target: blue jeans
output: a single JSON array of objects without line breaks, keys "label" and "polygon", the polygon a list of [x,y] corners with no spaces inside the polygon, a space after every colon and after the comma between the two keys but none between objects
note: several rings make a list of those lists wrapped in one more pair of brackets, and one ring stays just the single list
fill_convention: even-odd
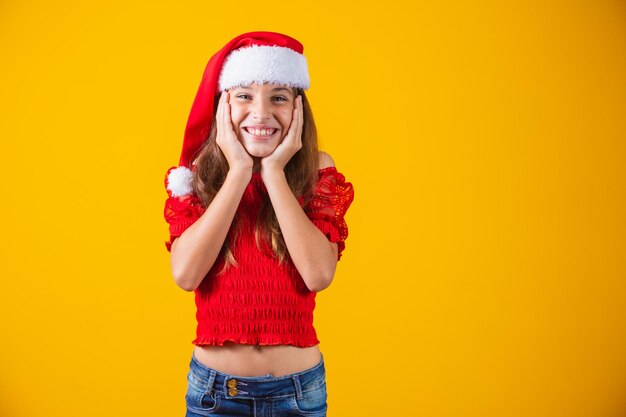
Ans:
[{"label": "blue jeans", "polygon": [[256,377],[246,377],[219,372],[199,362],[193,352],[187,377],[188,387],[186,395],[187,417],[210,416],[290,417],[294,416],[325,417],[327,410],[327,395],[323,354],[321,361],[313,367],[304,371],[278,377],[268,375]]}]

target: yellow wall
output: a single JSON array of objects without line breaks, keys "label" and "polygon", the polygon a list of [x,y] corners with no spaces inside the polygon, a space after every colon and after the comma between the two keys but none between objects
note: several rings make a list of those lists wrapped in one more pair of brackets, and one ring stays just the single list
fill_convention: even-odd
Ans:
[{"label": "yellow wall", "polygon": [[309,94],[324,148],[355,187],[355,200],[346,218],[351,232],[333,284],[318,295],[315,322],[327,366],[329,417],[401,416],[614,417],[626,414],[625,201],[626,8],[621,1],[497,1],[415,2],[410,6],[334,2],[146,2],[99,1],[79,2],[9,1],[0,4],[0,111],[2,220],[0,302],[0,416],[183,416],[188,364],[195,330],[193,295],[177,288],[170,275],[163,210],[165,169],[177,163],[187,116],[208,57],[234,36],[254,29],[288,33],[303,42],[313,81]]}]

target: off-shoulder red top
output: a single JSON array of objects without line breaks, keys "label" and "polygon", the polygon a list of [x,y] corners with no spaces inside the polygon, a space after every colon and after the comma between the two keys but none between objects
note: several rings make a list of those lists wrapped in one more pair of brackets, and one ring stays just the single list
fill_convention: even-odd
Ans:
[{"label": "off-shoulder red top", "polygon": [[[319,343],[313,324],[313,313],[316,293],[309,290],[290,258],[282,265],[258,249],[255,242],[254,229],[257,214],[261,204],[269,196],[259,173],[254,173],[243,195],[238,210],[241,216],[241,229],[236,241],[231,243],[231,250],[240,267],[229,266],[223,274],[218,274],[224,264],[223,256],[218,258],[195,292],[197,328],[196,338],[191,342],[196,345],[222,345],[228,340],[243,344],[275,345],[288,344],[300,347],[314,346]],[[341,258],[348,232],[344,216],[354,197],[353,187],[334,166],[319,169],[313,197],[304,209],[308,217],[330,240],[338,244],[338,260]],[[164,215],[169,224],[170,238],[165,244],[169,252],[174,239],[179,236],[205,212],[200,200],[193,194],[182,197],[173,197],[168,189],[169,197],[166,201]],[[303,197],[298,201],[303,205]]]}]

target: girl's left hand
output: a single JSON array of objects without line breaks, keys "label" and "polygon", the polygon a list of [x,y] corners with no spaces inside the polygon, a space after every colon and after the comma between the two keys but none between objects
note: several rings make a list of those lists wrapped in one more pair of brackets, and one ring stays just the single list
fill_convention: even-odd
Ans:
[{"label": "girl's left hand", "polygon": [[282,141],[271,154],[261,159],[261,173],[277,170],[283,171],[285,166],[291,158],[302,146],[302,129],[303,123],[302,98],[299,94],[295,100],[295,106],[293,111],[291,124],[287,134]]}]

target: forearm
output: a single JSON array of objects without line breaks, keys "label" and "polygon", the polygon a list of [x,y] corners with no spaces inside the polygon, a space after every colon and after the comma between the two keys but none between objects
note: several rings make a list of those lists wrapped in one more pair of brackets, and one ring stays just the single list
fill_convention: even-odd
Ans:
[{"label": "forearm", "polygon": [[329,285],[335,273],[337,262],[337,244],[331,242],[309,219],[291,190],[287,181],[283,170],[278,170],[265,173],[264,182],[279,223],[280,228],[292,260],[308,288],[312,291],[320,291]]},{"label": "forearm", "polygon": [[243,194],[251,177],[251,171],[238,170],[234,171],[230,170],[227,175],[224,183],[202,216],[188,228],[173,243],[171,249],[171,262],[172,272],[175,282],[182,288],[188,291],[192,291],[199,286],[201,282],[213,265],[219,254],[226,237]]}]

